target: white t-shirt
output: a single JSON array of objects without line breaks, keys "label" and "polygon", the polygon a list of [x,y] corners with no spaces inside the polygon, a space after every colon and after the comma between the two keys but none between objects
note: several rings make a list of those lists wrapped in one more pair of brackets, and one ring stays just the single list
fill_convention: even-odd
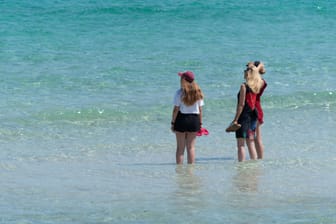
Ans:
[{"label": "white t-shirt", "polygon": [[174,105],[180,107],[180,112],[184,114],[198,114],[200,113],[199,108],[200,107],[204,105],[204,101],[203,99],[196,101],[193,105],[189,106],[185,105],[181,99],[182,93],[182,89],[180,89],[176,91],[174,99]]}]

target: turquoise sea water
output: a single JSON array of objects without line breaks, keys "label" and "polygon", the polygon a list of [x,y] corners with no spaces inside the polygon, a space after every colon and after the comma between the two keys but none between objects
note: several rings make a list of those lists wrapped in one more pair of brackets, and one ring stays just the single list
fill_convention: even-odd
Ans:
[{"label": "turquoise sea water", "polygon": [[[316,1],[249,1],[220,0],[200,1],[88,1],[50,1],[0,1],[0,158],[0,223],[223,223],[336,223],[336,196],[336,156],[335,152],[336,136],[336,87],[335,46],[336,3],[326,0]],[[263,134],[265,149],[265,159],[260,161],[237,163],[235,136],[224,132],[225,128],[234,116],[237,92],[242,81],[245,63],[251,60],[263,60],[266,66],[268,87],[263,96],[265,119]],[[175,137],[170,131],[170,124],[173,96],[179,86],[178,71],[192,70],[205,94],[204,125],[210,132],[209,136],[197,138],[196,165],[175,166]]]}]

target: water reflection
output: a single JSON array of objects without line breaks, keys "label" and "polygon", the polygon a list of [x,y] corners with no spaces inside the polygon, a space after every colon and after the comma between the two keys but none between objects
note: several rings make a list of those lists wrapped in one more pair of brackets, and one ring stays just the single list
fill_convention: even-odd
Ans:
[{"label": "water reflection", "polygon": [[190,165],[184,166],[179,164],[176,168],[176,182],[177,184],[176,195],[182,197],[186,198],[192,196],[196,196],[200,194],[201,192],[200,185],[201,187],[201,180],[198,176],[194,174],[195,170],[195,165]]},{"label": "water reflection", "polygon": [[196,165],[186,165],[188,166],[181,165],[176,166],[176,188],[174,192],[173,199],[175,208],[180,211],[184,211],[186,215],[195,215],[195,213],[205,206],[204,205],[205,201],[203,196],[201,178],[195,174],[196,169]]},{"label": "water reflection", "polygon": [[233,177],[233,185],[235,189],[235,191],[246,192],[258,192],[259,179],[261,175],[262,170],[259,163],[257,162],[252,161],[252,162],[239,163],[236,168],[236,173]]}]

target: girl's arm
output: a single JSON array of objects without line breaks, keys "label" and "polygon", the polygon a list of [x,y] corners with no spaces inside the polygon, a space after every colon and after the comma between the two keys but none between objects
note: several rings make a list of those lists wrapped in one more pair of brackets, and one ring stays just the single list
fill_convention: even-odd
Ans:
[{"label": "girl's arm", "polygon": [[179,110],[179,106],[174,106],[172,113],[171,128],[173,131],[174,124]]},{"label": "girl's arm", "polygon": [[245,103],[246,89],[245,84],[242,84],[240,88],[240,91],[239,100],[237,104],[236,113],[235,117],[233,121],[233,123],[238,123],[238,120],[243,110]]},{"label": "girl's arm", "polygon": [[199,112],[200,121],[200,125],[202,128],[202,106],[199,106],[199,110],[200,114]]}]

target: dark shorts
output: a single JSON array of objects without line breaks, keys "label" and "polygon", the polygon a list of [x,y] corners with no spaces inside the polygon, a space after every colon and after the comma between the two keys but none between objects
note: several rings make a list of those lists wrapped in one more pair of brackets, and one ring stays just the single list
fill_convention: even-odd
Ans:
[{"label": "dark shorts", "polygon": [[180,132],[197,132],[199,131],[201,126],[200,123],[200,119],[199,114],[183,114],[180,112],[178,112],[178,114],[176,118],[174,126],[174,130]]},{"label": "dark shorts", "polygon": [[239,124],[241,124],[241,128],[237,130],[235,134],[236,136],[236,138],[247,138],[252,139],[255,137],[255,133],[257,122],[257,118],[258,117],[254,116],[244,115],[246,116],[241,116],[238,121]]}]

